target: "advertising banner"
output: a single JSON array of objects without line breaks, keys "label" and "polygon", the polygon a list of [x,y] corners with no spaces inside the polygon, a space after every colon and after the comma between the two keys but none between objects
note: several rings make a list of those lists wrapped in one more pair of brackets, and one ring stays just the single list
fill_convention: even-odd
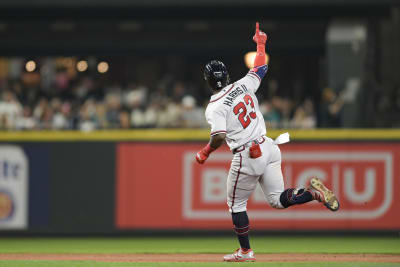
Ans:
[{"label": "advertising banner", "polygon": [[28,160],[23,150],[19,146],[5,145],[0,145],[0,230],[9,230],[26,229],[28,225]]},{"label": "advertising banner", "polygon": [[[293,143],[280,146],[283,160],[282,169],[284,177],[285,187],[307,187],[311,177],[319,177],[333,190],[340,200],[341,208],[336,212],[331,212],[319,203],[314,202],[281,210],[271,208],[265,200],[260,188],[255,191],[248,203],[248,211],[252,228],[267,230],[279,229],[318,230],[379,229],[383,230],[400,229],[400,195],[395,193],[395,188],[400,188],[400,143],[327,143]],[[232,155],[226,147],[213,153],[204,165],[196,164],[195,153],[203,146],[199,144],[177,143],[171,144],[120,143],[117,148],[116,201],[116,224],[119,229],[137,229],[144,228],[167,229],[215,229],[231,227],[231,219],[226,202],[226,180]]]}]

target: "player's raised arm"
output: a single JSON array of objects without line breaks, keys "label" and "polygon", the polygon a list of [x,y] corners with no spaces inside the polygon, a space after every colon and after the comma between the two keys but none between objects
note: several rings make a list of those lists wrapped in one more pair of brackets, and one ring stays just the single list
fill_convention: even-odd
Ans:
[{"label": "player's raised arm", "polygon": [[257,44],[257,49],[256,56],[254,62],[254,67],[249,71],[245,77],[238,81],[240,83],[245,84],[248,88],[254,92],[258,90],[262,80],[266,74],[268,70],[268,65],[266,65],[266,58],[265,47],[267,39],[267,35],[259,29],[259,24],[257,21],[255,33],[253,37],[253,41]]},{"label": "player's raised arm", "polygon": [[259,24],[260,23],[256,22],[256,29],[254,37],[253,35],[253,40],[257,45],[257,51],[256,56],[254,62],[254,67],[258,67],[264,65],[266,60],[265,47],[267,39],[267,35],[263,32],[259,30]]}]

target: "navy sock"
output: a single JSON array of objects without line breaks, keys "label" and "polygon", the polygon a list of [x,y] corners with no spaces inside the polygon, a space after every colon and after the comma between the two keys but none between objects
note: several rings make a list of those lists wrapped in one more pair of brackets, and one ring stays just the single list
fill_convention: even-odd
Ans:
[{"label": "navy sock", "polygon": [[303,204],[309,202],[313,200],[313,197],[311,193],[303,188],[296,190],[298,189],[292,188],[290,188],[283,191],[280,196],[280,201],[282,205],[286,208],[293,205],[299,204]]},{"label": "navy sock", "polygon": [[250,249],[249,236],[248,237],[249,227],[249,221],[246,210],[245,212],[233,213],[232,214],[232,220],[234,225],[234,229],[239,241],[241,249]]}]

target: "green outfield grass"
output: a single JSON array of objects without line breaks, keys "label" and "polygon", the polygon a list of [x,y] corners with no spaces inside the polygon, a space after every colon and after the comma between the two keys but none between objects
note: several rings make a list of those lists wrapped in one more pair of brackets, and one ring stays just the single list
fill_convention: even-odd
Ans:
[{"label": "green outfield grass", "polygon": [[[183,238],[0,238],[0,253],[225,253],[230,252],[238,247],[238,244],[235,237],[221,237],[211,238],[191,237]],[[251,237],[252,248],[258,253],[379,253],[400,254],[400,238],[358,237]]]},{"label": "green outfield grass", "polygon": [[[198,237],[186,237],[184,238],[0,238],[0,253],[116,253],[120,254],[129,253],[216,253],[220,254],[231,253],[238,246],[235,237],[202,238]],[[349,253],[400,254],[400,238],[358,237],[278,237],[252,237],[251,242],[256,254],[267,253]],[[23,266],[53,266],[57,267],[72,266],[114,266],[118,267],[131,266],[202,266],[206,267],[231,265],[227,263],[122,263],[107,263],[88,261],[32,261],[17,260],[13,261],[0,261],[0,266],[8,266],[12,267]],[[361,266],[373,267],[382,266],[400,266],[400,264],[390,263],[333,263],[326,262],[313,264],[313,266],[330,266],[334,267]],[[310,263],[244,263],[254,266],[278,266],[287,267],[310,266]]]}]

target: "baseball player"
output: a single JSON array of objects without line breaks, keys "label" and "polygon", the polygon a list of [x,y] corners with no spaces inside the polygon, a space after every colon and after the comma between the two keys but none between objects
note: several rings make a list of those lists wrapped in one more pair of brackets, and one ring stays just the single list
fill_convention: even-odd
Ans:
[{"label": "baseball player", "polygon": [[206,118],[211,127],[211,135],[209,143],[195,155],[198,163],[203,164],[212,152],[221,146],[225,140],[233,153],[233,157],[227,180],[227,203],[231,214],[234,227],[240,246],[234,253],[224,256],[224,261],[234,262],[255,261],[254,253],[250,246],[248,234],[250,227],[246,209],[248,199],[259,183],[269,205],[277,209],[282,209],[316,200],[324,204],[328,209],[335,211],[339,209],[339,203],[334,193],[324,186],[321,180],[317,178],[311,179],[309,188],[289,188],[284,190],[284,185],[281,167],[281,153],[277,144],[289,141],[288,134],[283,134],[274,141],[266,136],[266,126],[255,94],[261,82],[267,71],[268,67],[265,63],[265,46],[267,39],[267,35],[259,29],[259,24],[257,21],[255,34],[253,38],[258,47],[253,69],[249,71],[245,77],[231,84],[229,80],[229,75],[225,66],[221,61],[214,60],[205,65],[204,76],[213,92],[205,113]]}]

